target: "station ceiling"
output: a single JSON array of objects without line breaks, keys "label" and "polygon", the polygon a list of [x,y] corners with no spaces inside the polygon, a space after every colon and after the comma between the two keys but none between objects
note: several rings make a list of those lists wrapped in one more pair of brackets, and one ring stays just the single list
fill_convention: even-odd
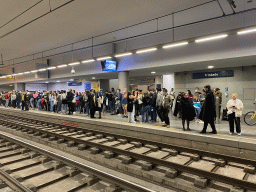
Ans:
[{"label": "station ceiling", "polygon": [[210,0],[72,0],[74,1],[66,0],[0,0],[0,52],[3,56],[3,60],[8,60],[46,50],[78,41],[115,30],[141,22],[145,21],[204,3],[212,1]]}]

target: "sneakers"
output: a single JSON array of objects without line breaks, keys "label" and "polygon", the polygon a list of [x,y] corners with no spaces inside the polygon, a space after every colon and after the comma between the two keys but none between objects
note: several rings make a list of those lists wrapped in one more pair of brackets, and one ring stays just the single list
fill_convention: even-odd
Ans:
[{"label": "sneakers", "polygon": [[170,128],[170,125],[167,125],[167,128]]},{"label": "sneakers", "polygon": [[241,131],[239,134],[238,132],[238,136],[241,136]]},{"label": "sneakers", "polygon": [[231,135],[235,134],[233,132],[229,132],[230,136]]}]

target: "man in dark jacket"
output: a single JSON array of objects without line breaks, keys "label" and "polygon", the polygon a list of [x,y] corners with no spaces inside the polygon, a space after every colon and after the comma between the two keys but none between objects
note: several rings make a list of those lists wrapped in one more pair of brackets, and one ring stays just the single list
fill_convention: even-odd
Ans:
[{"label": "man in dark jacket", "polygon": [[156,122],[157,113],[156,112],[156,104],[157,94],[154,89],[151,89],[150,92],[150,102],[151,110],[150,108],[151,120],[152,122]]},{"label": "man in dark jacket", "polygon": [[213,91],[212,93],[210,85],[206,85],[204,88],[206,92],[206,97],[200,114],[199,118],[204,121],[204,127],[202,131],[199,133],[206,133],[206,131],[208,124],[210,124],[212,128],[212,132],[210,133],[217,134],[217,132],[215,126],[214,121],[216,117],[215,99],[214,98]]},{"label": "man in dark jacket", "polygon": [[70,115],[72,111],[72,102],[74,95],[73,95],[71,87],[70,89],[69,87],[66,98],[68,104],[69,112],[68,114]]},{"label": "man in dark jacket", "polygon": [[91,88],[90,93],[88,97],[89,106],[90,110],[90,117],[92,118],[96,118],[94,117],[95,111],[95,107],[96,109],[95,103],[96,99],[95,94],[93,88],[92,90]]},{"label": "man in dark jacket", "polygon": [[17,94],[16,101],[16,105],[19,110],[20,108],[20,103],[22,98],[21,97],[21,92],[18,92]]}]

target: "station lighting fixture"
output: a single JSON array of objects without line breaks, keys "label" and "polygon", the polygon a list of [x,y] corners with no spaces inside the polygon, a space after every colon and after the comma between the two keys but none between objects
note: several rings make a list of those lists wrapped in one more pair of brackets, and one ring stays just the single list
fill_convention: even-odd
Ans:
[{"label": "station lighting fixture", "polygon": [[121,57],[131,55],[133,54],[130,52],[128,53],[126,53],[115,55],[115,57]]},{"label": "station lighting fixture", "polygon": [[31,73],[35,73],[39,71],[38,70],[35,70],[31,71]]},{"label": "station lighting fixture", "polygon": [[28,74],[32,72],[24,72],[24,74]]},{"label": "station lighting fixture", "polygon": [[37,70],[40,72],[42,71],[46,71],[48,69],[44,68],[42,69]]},{"label": "station lighting fixture", "polygon": [[58,68],[63,68],[69,66],[65,64],[64,65],[60,65],[56,67]]},{"label": "station lighting fixture", "polygon": [[189,43],[187,42],[183,42],[179,43],[173,44],[163,46],[164,49],[169,48],[176,47],[184,45],[187,45]]},{"label": "station lighting fixture", "polygon": [[48,81],[45,83],[50,83]]},{"label": "station lighting fixture", "polygon": [[2,76],[1,78],[6,78],[6,76]]},{"label": "station lighting fixture", "polygon": [[8,75],[5,77],[10,77],[12,75]]},{"label": "station lighting fixture", "polygon": [[9,85],[12,86],[14,85]]},{"label": "station lighting fixture", "polygon": [[70,79],[70,81],[74,81],[74,79]]},{"label": "station lighting fixture", "polygon": [[109,59],[113,58],[109,56],[105,57],[103,57],[96,59],[99,61]]},{"label": "station lighting fixture", "polygon": [[157,48],[149,48],[151,49],[146,49],[137,51],[136,53],[138,54],[142,53],[149,52],[157,50]]},{"label": "station lighting fixture", "polygon": [[56,81],[59,82],[61,81]]},{"label": "station lighting fixture", "polygon": [[10,76],[17,76],[17,74],[13,74]]},{"label": "station lighting fixture", "polygon": [[50,67],[46,69],[51,70],[56,69],[56,67],[55,67]]},{"label": "station lighting fixture", "polygon": [[23,75],[25,73],[19,73],[16,75]]},{"label": "station lighting fixture", "polygon": [[75,62],[67,64],[70,66],[79,65],[81,63],[79,62]]},{"label": "station lighting fixture", "polygon": [[208,66],[209,70],[210,69],[214,68],[214,66]]},{"label": "station lighting fixture", "polygon": [[194,41],[197,43],[208,41],[214,40],[227,37],[228,35],[227,34],[223,34],[223,35],[214,36],[212,37],[204,38],[196,40]]},{"label": "station lighting fixture", "polygon": [[94,77],[92,77],[92,79],[97,79]]},{"label": "station lighting fixture", "polygon": [[153,71],[154,72],[150,72],[153,74],[157,73]]},{"label": "station lighting fixture", "polygon": [[86,63],[93,62],[96,60],[92,59],[88,59],[90,60],[85,60],[80,63],[84,63],[82,64]]},{"label": "station lighting fixture", "polygon": [[256,32],[256,28],[254,29],[250,29],[237,32],[237,34],[241,35],[244,34]]}]

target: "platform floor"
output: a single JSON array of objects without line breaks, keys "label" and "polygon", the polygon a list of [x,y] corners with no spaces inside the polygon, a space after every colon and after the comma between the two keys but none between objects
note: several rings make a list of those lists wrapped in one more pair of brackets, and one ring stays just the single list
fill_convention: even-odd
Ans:
[{"label": "platform floor", "polygon": [[[219,124],[216,124],[216,128],[218,133],[217,135],[210,134],[209,132],[212,131],[210,125],[208,125],[207,133],[206,134],[202,134],[198,133],[203,129],[203,124],[192,121],[190,123],[190,127],[191,131],[184,131],[187,133],[192,132],[190,133],[197,134],[211,136],[215,137],[233,139],[231,140],[237,140],[256,143],[256,126],[249,126],[244,123],[243,118],[241,118],[241,130],[242,135],[240,136],[239,136],[235,133],[234,135],[230,135],[229,132],[229,122],[220,120]],[[128,123],[128,118],[123,118],[122,116],[116,115],[110,115],[110,113],[106,113],[102,115],[102,119],[98,119],[98,113],[96,112],[95,116],[96,118],[92,120],[114,123],[130,124],[128,125],[133,126],[145,127],[155,129],[163,129],[166,131],[168,130],[173,131],[184,132],[182,129],[182,124],[181,119],[174,116],[173,116],[171,112],[170,112],[169,116],[170,120],[170,128],[162,127],[162,124],[158,122],[154,122],[149,121],[149,123],[141,123],[141,116],[137,117],[139,121],[135,123]],[[72,115],[68,115],[60,113],[60,114],[55,113],[51,113],[43,110],[37,111],[39,110],[29,110],[30,112],[35,113],[45,113],[53,115],[62,116],[67,116],[73,118],[84,119],[89,119],[91,118],[85,115],[86,114],[81,114],[77,112]],[[13,108],[9,108],[1,107],[0,108],[7,109],[12,109],[13,111]],[[23,112],[19,109],[15,109],[15,111],[19,111]],[[185,127],[186,129],[186,124]]]}]

